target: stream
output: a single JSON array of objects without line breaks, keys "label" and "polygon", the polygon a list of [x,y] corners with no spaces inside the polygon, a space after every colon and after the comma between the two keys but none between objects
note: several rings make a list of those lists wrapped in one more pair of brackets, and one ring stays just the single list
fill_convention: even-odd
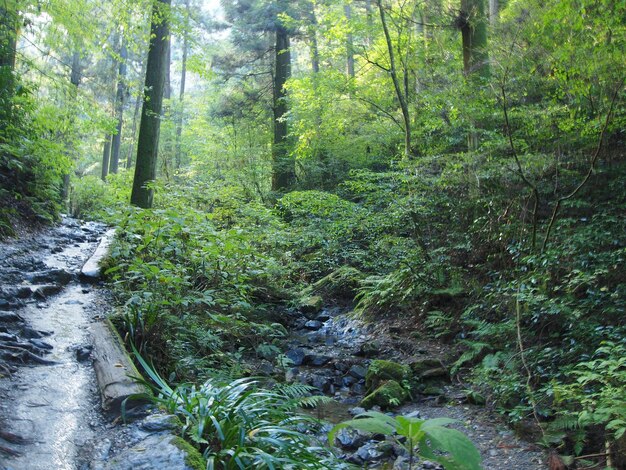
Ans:
[{"label": "stream", "polygon": [[[0,470],[98,470],[187,469],[184,454],[172,443],[173,427],[167,417],[147,408],[130,425],[123,424],[102,411],[92,360],[90,325],[111,313],[109,294],[101,285],[81,279],[79,271],[95,250],[106,229],[105,225],[64,218],[61,225],[0,245],[0,421]],[[351,317],[347,308],[332,307],[306,316],[297,314],[292,320],[285,355],[292,361],[285,373],[285,380],[310,384],[334,399],[313,412],[330,423],[345,420],[364,410],[358,406],[366,391],[364,379],[370,361],[375,357],[406,363],[416,359],[438,359],[445,356],[445,344],[406,336],[411,324],[392,323],[368,324]],[[445,382],[435,394],[418,395],[393,413],[427,418],[450,417],[459,420],[459,427],[480,449],[486,470],[537,470],[545,468],[544,457],[536,448],[518,439],[488,408],[467,404],[462,390],[456,385]],[[379,439],[353,432],[344,432],[338,444],[345,459],[363,468],[406,468],[403,457]],[[258,364],[260,373],[276,374],[270,358]],[[420,468],[436,470],[436,465],[424,462]]]}]

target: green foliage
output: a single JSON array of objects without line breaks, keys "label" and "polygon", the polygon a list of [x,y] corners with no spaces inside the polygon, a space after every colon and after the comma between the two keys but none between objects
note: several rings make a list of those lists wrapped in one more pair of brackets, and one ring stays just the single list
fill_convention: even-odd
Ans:
[{"label": "green foliage", "polygon": [[181,434],[200,449],[207,463],[206,469],[244,469],[248,468],[271,469],[294,468],[327,469],[344,468],[330,451],[324,448],[309,435],[302,432],[302,428],[311,429],[317,425],[314,421],[295,412],[302,394],[311,390],[295,389],[266,390],[258,388],[256,382],[250,379],[239,379],[228,382],[216,379],[209,379],[201,385],[180,385],[175,388],[170,387],[146,361],[137,353],[137,358],[152,381],[146,383],[154,392],[153,401],[179,418],[182,424]]},{"label": "green foliage", "polygon": [[337,433],[342,428],[351,427],[366,432],[383,434],[394,438],[398,444],[405,448],[409,455],[409,467],[412,468],[416,458],[419,457],[440,463],[447,470],[480,470],[481,457],[474,445],[461,431],[444,427],[456,421],[444,418],[425,420],[400,416],[394,418],[378,412],[366,412],[351,420],[336,425],[330,432],[328,438],[332,444]]}]

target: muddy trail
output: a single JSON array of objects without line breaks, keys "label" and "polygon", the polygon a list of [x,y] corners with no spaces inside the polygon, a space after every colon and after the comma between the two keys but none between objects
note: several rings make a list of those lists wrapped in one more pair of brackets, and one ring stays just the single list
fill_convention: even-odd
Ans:
[{"label": "muddy trail", "polygon": [[59,226],[13,241],[0,244],[0,417],[0,470],[57,470],[159,468],[185,469],[184,454],[169,442],[173,439],[167,419],[144,407],[140,410],[140,418],[130,425],[121,425],[114,415],[103,413],[93,363],[93,331],[110,308],[106,290],[94,284],[94,279],[81,274],[81,269],[96,249],[106,229],[102,224],[82,223],[66,217]]}]

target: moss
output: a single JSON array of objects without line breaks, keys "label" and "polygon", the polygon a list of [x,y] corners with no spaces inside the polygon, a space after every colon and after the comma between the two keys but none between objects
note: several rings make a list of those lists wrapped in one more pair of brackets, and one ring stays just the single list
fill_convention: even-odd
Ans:
[{"label": "moss", "polygon": [[408,378],[410,370],[407,366],[392,361],[384,360],[373,360],[369,367],[365,378],[366,380],[366,385],[370,390],[379,386],[383,381],[392,380],[397,382],[401,382]]},{"label": "moss", "polygon": [[169,442],[173,445],[185,453],[185,464],[194,470],[206,470],[206,462],[199,451],[195,448],[189,443],[180,437],[175,437]]},{"label": "moss", "polygon": [[367,409],[371,408],[376,405],[380,406],[382,408],[387,408],[401,405],[407,399],[407,393],[397,381],[393,380],[388,380],[381,385],[373,392],[365,397],[361,402],[361,406]]},{"label": "moss", "polygon": [[314,296],[306,297],[301,300],[299,306],[300,311],[305,314],[314,314],[319,312],[323,307],[323,300],[321,296],[315,295]]}]

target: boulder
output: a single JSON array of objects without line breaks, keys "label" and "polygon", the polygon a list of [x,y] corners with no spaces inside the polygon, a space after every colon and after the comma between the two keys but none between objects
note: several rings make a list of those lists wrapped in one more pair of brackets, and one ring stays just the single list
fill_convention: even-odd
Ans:
[{"label": "boulder", "polygon": [[407,393],[397,381],[393,380],[389,380],[384,382],[362,400],[360,406],[369,409],[375,406],[379,406],[384,409],[399,406],[407,399]]},{"label": "boulder", "polygon": [[300,301],[299,310],[305,315],[316,315],[322,310],[323,306],[323,298],[317,295],[306,297]]},{"label": "boulder", "polygon": [[409,367],[389,360],[373,360],[370,364],[365,377],[366,385],[370,390],[375,388],[385,381],[392,380],[400,383],[409,377],[410,373]]}]

